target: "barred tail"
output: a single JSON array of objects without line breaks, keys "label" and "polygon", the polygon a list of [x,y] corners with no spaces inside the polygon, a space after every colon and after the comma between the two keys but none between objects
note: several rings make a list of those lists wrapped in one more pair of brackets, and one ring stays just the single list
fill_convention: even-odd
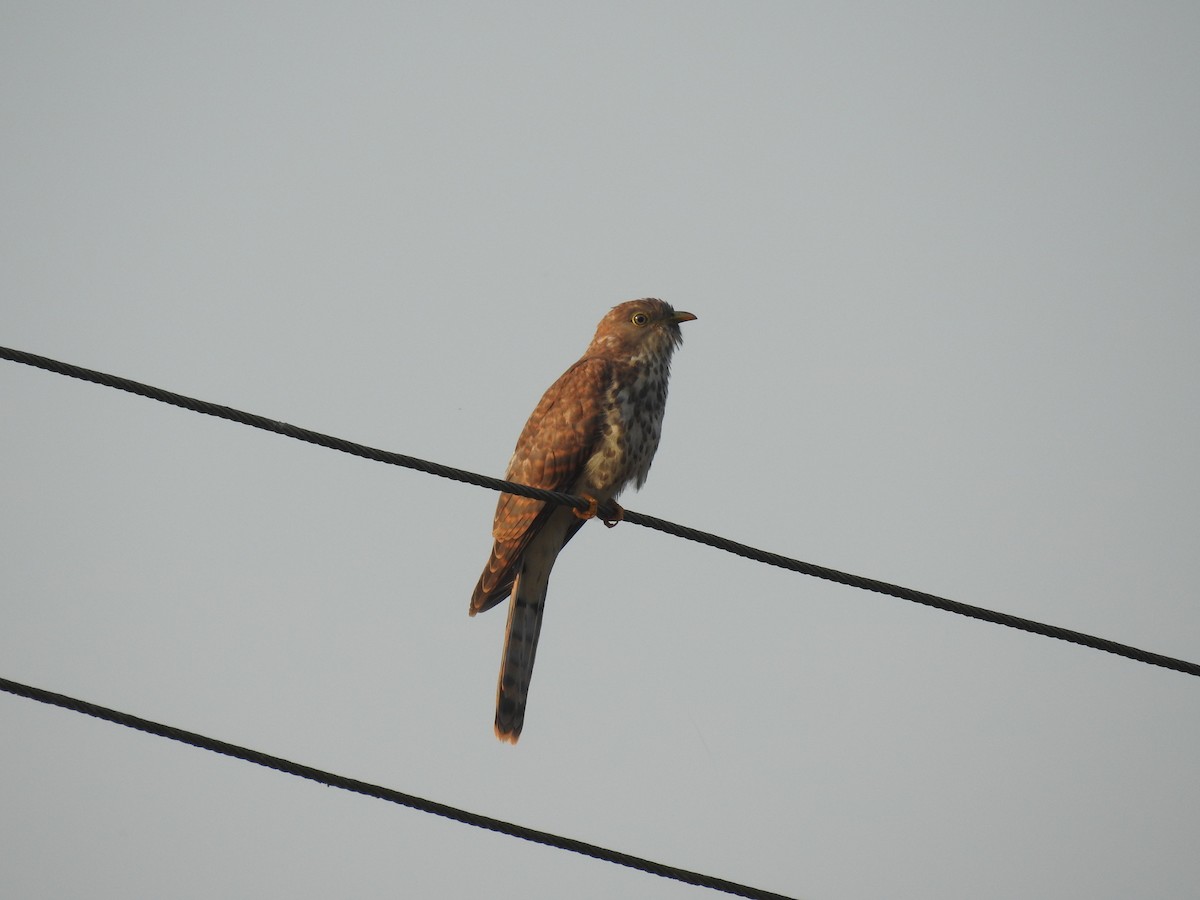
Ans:
[{"label": "barred tail", "polygon": [[521,733],[528,693],[542,621],[550,566],[538,566],[535,559],[525,564],[516,579],[510,603],[502,660],[498,684],[495,723],[495,734],[501,740],[515,744]]}]

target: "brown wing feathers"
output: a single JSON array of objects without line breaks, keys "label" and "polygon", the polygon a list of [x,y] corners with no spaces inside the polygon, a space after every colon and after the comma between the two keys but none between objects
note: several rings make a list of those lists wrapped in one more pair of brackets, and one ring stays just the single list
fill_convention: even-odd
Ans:
[{"label": "brown wing feathers", "polygon": [[[508,480],[550,490],[569,491],[573,489],[594,449],[601,424],[601,401],[609,376],[609,362],[600,358],[585,358],[576,363],[547,390],[522,431],[506,473]],[[472,596],[469,611],[471,615],[490,608],[508,597],[520,565],[521,554],[544,524],[551,510],[542,501],[503,493],[498,503],[493,528],[494,545],[489,560]],[[566,535],[568,541],[578,529],[574,528]]]}]

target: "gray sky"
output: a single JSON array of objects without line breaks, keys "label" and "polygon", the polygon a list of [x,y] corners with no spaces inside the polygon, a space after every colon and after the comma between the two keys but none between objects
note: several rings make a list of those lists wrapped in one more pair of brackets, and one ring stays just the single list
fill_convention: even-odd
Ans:
[{"label": "gray sky", "polygon": [[[8,4],[0,6],[0,342],[411,455],[498,475],[538,395],[582,351],[602,313],[623,299],[654,294],[698,315],[676,360],[664,440],[648,484],[627,506],[790,555],[1194,660],[1200,659],[1200,360],[1200,7],[1180,4],[354,4]],[[2,364],[0,675],[490,815],[811,900],[1191,897],[1200,878],[1200,683],[1195,678],[764,567],[634,526],[585,529],[556,567],[524,734],[515,750],[490,735],[504,612],[468,619],[466,601],[486,557],[495,494],[334,453],[6,362]],[[0,697],[0,891],[7,897],[696,897],[716,895],[403,810],[5,695]]]}]

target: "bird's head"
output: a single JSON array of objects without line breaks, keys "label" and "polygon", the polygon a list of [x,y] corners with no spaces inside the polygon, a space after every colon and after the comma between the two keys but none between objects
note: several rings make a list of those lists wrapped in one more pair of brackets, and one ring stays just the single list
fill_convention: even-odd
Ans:
[{"label": "bird's head", "polygon": [[592,343],[591,349],[604,355],[615,355],[634,361],[650,358],[670,358],[673,351],[682,341],[680,323],[697,319],[693,313],[676,310],[662,299],[644,298],[622,303],[616,306],[601,320]]}]

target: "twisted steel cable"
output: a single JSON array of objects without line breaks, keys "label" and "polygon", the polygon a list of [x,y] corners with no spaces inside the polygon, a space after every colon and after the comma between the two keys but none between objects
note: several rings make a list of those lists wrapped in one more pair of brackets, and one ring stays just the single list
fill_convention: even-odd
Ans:
[{"label": "twisted steel cable", "polygon": [[[913,602],[972,618],[1067,642],[1195,676],[1200,676],[1200,664],[1175,658],[1076,631],[972,605],[890,583],[813,564],[746,545],[713,534],[629,510],[623,510],[623,520],[692,541],[768,565]],[[149,385],[18,350],[0,347],[0,358],[128,392],[154,400],[383,463],[404,467],[497,491],[511,493],[585,510],[589,508],[588,500],[564,493],[539,489],[413,457],[371,447],[228,407],[178,394]],[[611,503],[600,508],[601,516],[612,518],[617,510]]]}]

